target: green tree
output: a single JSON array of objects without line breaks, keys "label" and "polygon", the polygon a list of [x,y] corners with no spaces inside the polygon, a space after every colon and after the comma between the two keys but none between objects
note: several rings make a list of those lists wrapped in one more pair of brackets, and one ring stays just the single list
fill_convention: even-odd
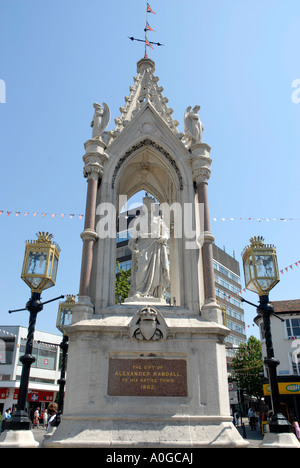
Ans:
[{"label": "green tree", "polygon": [[129,280],[131,273],[131,269],[130,269],[126,271],[120,268],[119,262],[117,262],[117,268],[118,270],[116,278],[115,297],[115,302],[117,303],[119,302],[119,298],[121,295],[121,301],[123,302],[125,298],[129,297],[128,296],[130,287]]},{"label": "green tree", "polygon": [[259,400],[263,395],[263,389],[262,378],[263,366],[261,345],[259,340],[253,336],[250,336],[247,342],[240,345],[239,349],[232,361],[232,367],[233,369],[231,375],[232,380],[237,381],[239,388],[242,388],[247,395],[257,397]]}]

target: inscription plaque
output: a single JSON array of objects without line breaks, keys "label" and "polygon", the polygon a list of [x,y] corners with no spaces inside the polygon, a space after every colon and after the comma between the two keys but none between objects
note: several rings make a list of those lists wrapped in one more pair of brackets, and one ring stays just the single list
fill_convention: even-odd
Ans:
[{"label": "inscription plaque", "polygon": [[159,358],[155,359],[141,358],[126,359],[120,358],[109,358],[108,388],[108,395],[113,396],[158,396],[181,397],[187,396],[187,380],[186,361],[182,359],[165,359]]}]

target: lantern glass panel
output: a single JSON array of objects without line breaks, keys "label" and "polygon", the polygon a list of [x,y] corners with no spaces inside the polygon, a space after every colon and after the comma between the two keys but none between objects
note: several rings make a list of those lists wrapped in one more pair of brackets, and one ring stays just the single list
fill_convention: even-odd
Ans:
[{"label": "lantern glass panel", "polygon": [[60,319],[60,326],[63,327],[68,326],[72,324],[72,311],[69,307],[69,309],[62,309]]},{"label": "lantern glass panel", "polygon": [[31,286],[31,287],[35,289],[39,287],[43,280],[43,278],[35,277],[26,277],[27,281]]},{"label": "lantern glass panel", "polygon": [[28,259],[27,267],[26,270],[26,274],[28,274],[45,275],[45,271],[47,262],[47,255],[45,252],[31,251],[33,252],[29,252]]},{"label": "lantern glass panel", "polygon": [[54,283],[56,282],[57,271],[58,267],[58,258],[54,255],[53,265],[52,274],[51,276]]},{"label": "lantern glass panel", "polygon": [[250,272],[249,261],[248,256],[244,262],[243,266],[244,266],[245,283],[247,285],[248,285],[251,279],[250,274]]},{"label": "lantern glass panel", "polygon": [[271,255],[256,255],[256,259],[257,277],[260,278],[270,277],[274,278],[276,276],[275,271],[275,269],[273,261],[273,256]]},{"label": "lantern glass panel", "polygon": [[262,291],[264,291],[268,292],[271,288],[274,282],[274,280],[261,279],[257,279],[257,281]]},{"label": "lantern glass panel", "polygon": [[51,273],[53,260],[54,255],[53,250],[50,254],[49,264],[48,267],[48,271],[47,276],[50,277],[51,277]]},{"label": "lantern glass panel", "polygon": [[44,280],[45,281],[43,287],[43,289],[47,289],[53,286],[54,286],[55,282],[53,282],[50,278],[48,281]]},{"label": "lantern glass panel", "polygon": [[66,327],[72,324],[72,312],[73,306],[74,304],[71,305],[66,303],[62,303],[59,308],[59,312],[58,314],[56,327],[63,333],[64,333],[65,326]]}]

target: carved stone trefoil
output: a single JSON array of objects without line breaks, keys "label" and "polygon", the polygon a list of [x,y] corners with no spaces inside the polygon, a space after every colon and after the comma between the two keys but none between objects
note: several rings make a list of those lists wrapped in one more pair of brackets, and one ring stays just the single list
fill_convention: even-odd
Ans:
[{"label": "carved stone trefoil", "polygon": [[167,336],[167,326],[165,321],[162,315],[158,310],[153,307],[149,306],[145,306],[138,311],[133,317],[129,325],[130,329],[130,334],[131,338],[141,341],[144,340],[151,341],[164,340]]}]

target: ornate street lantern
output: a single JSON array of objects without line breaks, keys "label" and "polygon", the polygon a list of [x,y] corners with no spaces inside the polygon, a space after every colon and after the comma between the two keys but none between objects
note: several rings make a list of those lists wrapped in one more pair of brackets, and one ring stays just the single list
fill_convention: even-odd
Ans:
[{"label": "ornate street lantern", "polygon": [[59,307],[56,326],[65,336],[65,327],[72,324],[72,310],[76,303],[75,300],[75,296],[73,295],[68,295],[65,297],[67,297],[66,301],[59,303]]},{"label": "ornate street lantern", "polygon": [[[270,316],[275,315],[273,306],[269,301],[269,292],[279,281],[279,274],[277,262],[276,250],[274,246],[264,244],[264,237],[258,236],[250,239],[251,246],[246,246],[242,253],[243,265],[245,277],[245,285],[248,290],[255,292],[259,295],[259,305],[257,308],[258,315],[263,316],[264,334],[267,355],[264,359],[264,363],[267,367],[271,393],[272,416],[269,421],[269,431],[273,438],[275,434],[292,433],[292,426],[281,412],[281,406],[277,375],[277,367],[280,363],[274,356]],[[241,299],[245,302],[256,307],[255,305],[245,299]]]},{"label": "ornate street lantern", "polygon": [[41,232],[37,233],[38,239],[34,241],[27,241],[26,244],[25,253],[21,277],[30,288],[34,292],[40,293],[44,290],[49,288],[55,285],[57,272],[58,262],[60,251],[58,244],[52,241],[53,236],[47,232]]},{"label": "ornate street lantern", "polygon": [[[23,436],[20,446],[33,447],[37,444],[31,431],[31,421],[26,411],[26,407],[31,365],[35,362],[36,358],[33,354],[33,348],[35,328],[38,313],[42,311],[44,304],[60,299],[65,296],[60,296],[42,303],[41,298],[42,291],[55,285],[60,250],[57,244],[52,241],[52,234],[41,232],[37,233],[38,239],[34,241],[27,241],[26,246],[21,277],[31,289],[31,296],[24,309],[9,310],[9,313],[27,310],[30,312],[27,338],[24,355],[20,356],[20,360],[22,364],[22,372],[20,382],[17,407],[11,418],[7,422],[5,428],[7,435],[8,444],[10,444],[10,438],[14,439],[13,431],[20,431]],[[5,439],[3,443],[6,443]]]},{"label": "ornate street lantern", "polygon": [[245,285],[248,290],[255,292],[261,296],[265,295],[280,281],[276,253],[276,249],[273,245],[264,244],[264,238],[261,236],[250,238],[251,245],[246,247],[242,253],[243,264],[245,279]]}]

